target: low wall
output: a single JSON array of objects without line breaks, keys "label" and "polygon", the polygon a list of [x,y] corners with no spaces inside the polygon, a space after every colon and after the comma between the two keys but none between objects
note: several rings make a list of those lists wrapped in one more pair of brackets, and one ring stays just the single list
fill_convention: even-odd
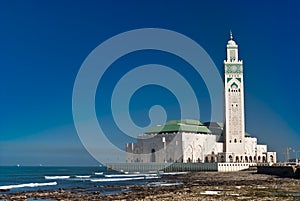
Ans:
[{"label": "low wall", "polygon": [[106,165],[109,170],[123,171],[126,172],[144,172],[155,171],[176,172],[182,172],[205,171],[213,171],[228,172],[245,170],[252,166],[256,166],[256,163],[110,163]]},{"label": "low wall", "polygon": [[300,167],[298,167],[295,174],[295,178],[300,179]]},{"label": "low wall", "polygon": [[249,167],[252,167],[258,165],[255,163],[218,163],[218,171],[221,172],[231,172],[245,170],[249,169]]},{"label": "low wall", "polygon": [[107,166],[108,170],[112,170],[128,172],[144,172],[155,171],[176,172],[182,172],[203,171],[218,171],[218,164],[216,163],[108,163]]},{"label": "low wall", "polygon": [[299,172],[300,170],[294,166],[258,166],[257,168],[257,172],[260,174],[265,174],[276,175],[282,177],[296,178],[298,177],[299,179]]}]

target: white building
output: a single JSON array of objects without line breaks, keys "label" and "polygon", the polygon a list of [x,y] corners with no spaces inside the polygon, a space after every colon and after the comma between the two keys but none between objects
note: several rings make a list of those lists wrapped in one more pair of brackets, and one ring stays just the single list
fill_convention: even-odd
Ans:
[{"label": "white building", "polygon": [[267,145],[257,145],[257,138],[252,137],[245,132],[244,94],[243,61],[238,58],[238,46],[233,39],[231,32],[230,39],[227,44],[227,57],[224,63],[224,69],[225,73],[224,78],[224,123],[209,122],[203,123],[197,120],[176,120],[168,122],[163,125],[159,125],[151,128],[142,135],[137,138],[137,143],[130,143],[126,144],[126,150],[127,154],[126,158],[127,162],[140,162],[144,163],[155,162],[163,163],[161,162],[205,163],[216,162],[239,163],[276,163],[276,152],[267,152]]}]

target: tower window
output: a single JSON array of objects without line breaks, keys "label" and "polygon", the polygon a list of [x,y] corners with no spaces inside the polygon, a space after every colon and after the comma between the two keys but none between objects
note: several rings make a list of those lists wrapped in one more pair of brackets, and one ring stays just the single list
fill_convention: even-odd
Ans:
[{"label": "tower window", "polygon": [[234,139],[234,143],[237,143],[237,139]]}]

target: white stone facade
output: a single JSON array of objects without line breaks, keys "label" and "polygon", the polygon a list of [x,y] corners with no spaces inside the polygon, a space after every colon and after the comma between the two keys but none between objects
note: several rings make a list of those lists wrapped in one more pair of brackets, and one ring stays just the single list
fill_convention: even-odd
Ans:
[{"label": "white stone facade", "polygon": [[[216,162],[253,163],[276,163],[276,152],[267,152],[267,145],[257,145],[257,138],[245,137],[245,153],[236,153],[224,152],[224,142],[218,142],[218,138],[221,139],[221,136],[210,134],[189,133],[185,132],[179,132],[177,133],[169,133],[153,135],[151,138],[145,140],[145,136],[139,136],[137,143],[130,143],[126,144],[126,149],[127,155],[126,162],[141,162],[145,163],[154,162],[160,162],[158,163],[166,162],[170,163],[175,162],[193,163]],[[228,161],[224,160],[226,156],[231,160]]]}]

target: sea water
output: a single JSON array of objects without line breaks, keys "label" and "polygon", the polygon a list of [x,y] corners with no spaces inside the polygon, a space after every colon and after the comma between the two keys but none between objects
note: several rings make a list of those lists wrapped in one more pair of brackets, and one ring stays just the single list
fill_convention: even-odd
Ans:
[{"label": "sea water", "polygon": [[[20,166],[2,166],[0,169],[0,191],[5,191],[9,190],[9,193],[14,192],[32,191],[41,190],[50,190],[67,189],[81,191],[98,191],[103,194],[112,193],[118,193],[124,190],[119,186],[136,185],[146,185],[152,182],[160,180],[160,175],[153,173],[133,174],[127,173],[107,172],[105,167],[48,167],[40,166],[36,167]],[[115,185],[115,189],[111,187]],[[8,192],[0,192],[4,194]]]}]

